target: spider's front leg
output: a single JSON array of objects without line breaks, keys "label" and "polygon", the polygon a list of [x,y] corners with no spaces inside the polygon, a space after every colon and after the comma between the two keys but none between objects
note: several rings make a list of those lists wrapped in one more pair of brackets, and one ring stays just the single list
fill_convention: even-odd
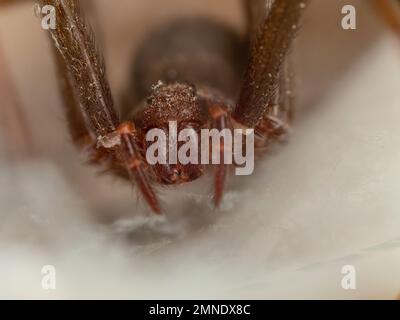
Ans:
[{"label": "spider's front leg", "polygon": [[90,148],[96,159],[100,161],[104,155],[112,162],[111,167],[116,170],[123,166],[131,178],[137,185],[154,212],[159,213],[160,209],[157,198],[151,186],[148,171],[149,167],[140,154],[134,123],[121,123],[114,108],[113,101],[108,82],[105,75],[105,67],[101,56],[97,50],[92,31],[86,22],[80,10],[80,4],[78,0],[40,0],[41,5],[49,4],[54,6],[56,10],[57,24],[56,29],[50,31],[57,49],[59,70],[63,77],[62,82],[63,95],[66,103],[66,114],[69,121],[69,126],[74,142],[83,147],[91,141]]},{"label": "spider's front leg", "polygon": [[[285,130],[286,123],[282,119],[289,118],[290,113],[288,102],[282,101],[276,105],[276,100],[290,100],[286,92],[282,87],[282,82],[287,78],[283,67],[292,41],[299,28],[300,18],[308,2],[304,0],[290,0],[258,1],[246,0],[245,4],[249,6],[250,30],[256,30],[250,42],[250,57],[238,103],[232,117],[244,126],[252,128],[268,134]],[[264,17],[260,19],[257,12],[264,12]],[[273,107],[286,108],[286,110],[274,110]],[[253,6],[259,6],[257,11]]]},{"label": "spider's front leg", "polygon": [[290,127],[293,116],[293,86],[292,81],[293,77],[291,69],[291,65],[290,61],[286,61],[281,71],[279,78],[279,84],[274,97],[269,104],[263,116],[255,128],[256,139],[255,143],[256,143],[255,147],[258,149],[263,150],[275,141],[285,141],[290,131]]}]

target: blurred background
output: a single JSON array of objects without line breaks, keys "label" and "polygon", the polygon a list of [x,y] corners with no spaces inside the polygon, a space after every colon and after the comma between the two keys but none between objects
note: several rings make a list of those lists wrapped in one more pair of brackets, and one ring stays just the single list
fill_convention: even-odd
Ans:
[{"label": "blurred background", "polygon": [[[296,76],[296,117],[290,142],[259,159],[253,177],[231,177],[228,191],[220,211],[212,208],[212,177],[206,177],[189,185],[159,190],[167,216],[159,219],[151,216],[130,185],[109,176],[99,176],[96,168],[87,166],[71,144],[62,110],[49,42],[33,12],[33,4],[27,0],[0,6],[0,243],[0,298],[127,298],[140,299],[173,298],[290,298],[364,298],[396,298],[400,293],[400,202],[398,192],[400,185],[400,107],[400,39],[389,30],[370,1],[315,1],[310,4],[292,53]],[[128,87],[132,61],[137,47],[148,32],[178,16],[205,16],[227,23],[243,34],[245,23],[240,0],[203,1],[166,0],[94,0],[96,15],[95,26],[106,62],[108,76],[116,102]],[[353,3],[357,11],[357,30],[342,30],[342,6]],[[43,265],[53,265],[57,272],[57,290],[44,290],[41,285]],[[353,265],[357,271],[356,290],[344,290],[341,285],[343,265]]]}]

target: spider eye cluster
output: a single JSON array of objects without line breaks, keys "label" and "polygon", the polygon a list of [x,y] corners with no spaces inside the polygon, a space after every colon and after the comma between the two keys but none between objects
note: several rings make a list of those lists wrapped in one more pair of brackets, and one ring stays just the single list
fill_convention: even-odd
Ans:
[{"label": "spider eye cluster", "polygon": [[196,89],[193,85],[177,83],[171,84],[167,84],[160,82],[153,86],[152,91],[146,102],[146,107],[144,111],[144,128],[156,127],[160,128],[168,126],[169,121],[176,121],[179,123],[201,123],[203,116]]}]

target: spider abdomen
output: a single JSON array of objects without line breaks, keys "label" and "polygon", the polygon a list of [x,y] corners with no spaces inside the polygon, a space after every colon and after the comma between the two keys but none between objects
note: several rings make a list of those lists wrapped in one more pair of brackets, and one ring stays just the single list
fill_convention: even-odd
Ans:
[{"label": "spider abdomen", "polygon": [[134,89],[138,100],[144,99],[150,94],[151,86],[162,80],[166,84],[178,82],[194,84],[196,87],[205,86],[215,89],[231,98],[235,97],[239,89],[242,72],[244,45],[239,36],[231,29],[221,24],[202,18],[194,19],[180,19],[151,33],[145,40],[137,53],[134,66]]}]

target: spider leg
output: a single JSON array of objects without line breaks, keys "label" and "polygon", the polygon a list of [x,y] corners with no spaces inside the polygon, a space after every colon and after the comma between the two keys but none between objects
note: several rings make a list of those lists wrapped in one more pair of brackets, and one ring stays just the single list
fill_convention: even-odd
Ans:
[{"label": "spider leg", "polygon": [[80,149],[85,148],[83,147],[96,139],[92,136],[90,131],[86,125],[80,106],[79,102],[75,94],[73,84],[73,80],[67,69],[62,57],[55,48],[53,48],[56,65],[58,83],[63,102],[63,106],[67,121],[68,127],[73,143]]},{"label": "spider leg", "polygon": [[249,38],[253,39],[257,34],[259,27],[262,22],[263,18],[264,17],[269,14],[270,9],[271,11],[272,4],[274,0],[242,0],[244,10],[246,14],[247,32]]},{"label": "spider leg", "polygon": [[69,133],[73,143],[86,159],[88,164],[105,166],[104,172],[111,171],[121,176],[121,168],[115,166],[116,160],[113,152],[104,148],[99,147],[95,134],[93,134],[87,125],[80,107],[80,103],[74,91],[73,80],[65,65],[64,61],[56,48],[53,48],[57,72],[57,79],[63,103],[62,104],[67,122]]},{"label": "spider leg", "polygon": [[161,213],[157,198],[153,190],[149,181],[148,176],[146,172],[149,167],[145,161],[141,158],[141,154],[138,145],[136,141],[136,129],[133,123],[127,122],[123,123],[119,126],[117,131],[120,136],[121,142],[121,147],[125,160],[129,174],[132,180],[136,181],[137,184],[147,202],[155,213]]},{"label": "spider leg", "polygon": [[258,124],[264,115],[267,108],[272,103],[277,91],[281,77],[281,71],[283,66],[292,41],[299,27],[300,18],[308,0],[274,0],[269,11],[261,9],[265,16],[258,28],[257,34],[252,40],[250,46],[250,57],[238,103],[233,113],[233,118],[238,122],[245,126],[253,128]]},{"label": "spider leg", "polygon": [[56,11],[57,25],[55,30],[49,30],[62,61],[61,73],[65,73],[64,82],[64,97],[68,97],[66,105],[68,118],[73,139],[78,139],[87,134],[91,135],[100,146],[102,151],[106,150],[113,154],[114,158],[122,161],[132,181],[136,182],[148,203],[154,212],[161,213],[157,198],[150,184],[150,179],[143,168],[145,162],[140,158],[133,124],[128,125],[121,122],[115,110],[113,100],[105,73],[105,67],[102,58],[97,49],[93,34],[81,12],[79,0],[40,0],[40,5],[49,4],[54,6]]},{"label": "spider leg", "polygon": [[267,108],[261,120],[255,128],[255,132],[257,137],[256,142],[256,148],[260,149],[265,147],[270,143],[277,140],[281,141],[285,139],[290,130],[290,126],[293,116],[293,96],[291,63],[290,63],[289,58],[285,63],[281,71],[278,88],[274,97]]},{"label": "spider leg", "polygon": [[[224,193],[229,166],[225,160],[225,148],[227,147],[225,138],[220,140],[219,150],[219,163],[215,165],[215,173],[214,180],[215,178],[214,193],[214,201],[215,207],[219,207]],[[232,130],[232,125],[230,120],[230,116],[228,113],[228,109],[219,104],[213,104],[209,107],[209,111],[211,118],[211,125],[213,129],[217,129],[219,132],[223,132],[224,129]]]}]

